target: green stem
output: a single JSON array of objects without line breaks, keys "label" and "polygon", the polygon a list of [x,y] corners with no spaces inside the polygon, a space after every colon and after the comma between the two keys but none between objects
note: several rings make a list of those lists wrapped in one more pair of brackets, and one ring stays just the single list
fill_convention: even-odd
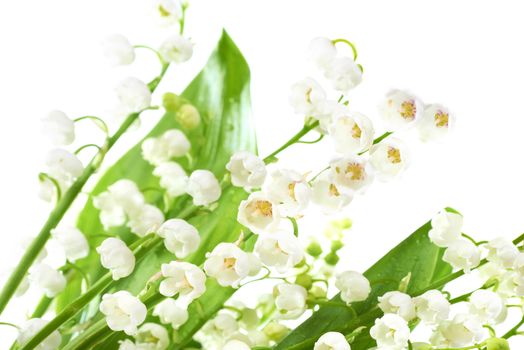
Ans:
[{"label": "green stem", "polygon": [[289,220],[292,224],[293,229],[293,233],[297,238],[299,235],[299,229],[298,224],[296,219],[292,217],[288,217]]},{"label": "green stem", "polygon": [[54,298],[50,298],[46,296],[45,296],[40,300],[31,316],[31,318],[39,318],[43,316],[46,312],[51,304]]},{"label": "green stem", "polygon": [[[86,183],[94,173],[98,170],[105,155],[128,129],[137,119],[141,113],[133,113],[128,116],[117,131],[110,137],[106,141],[101,150],[96,154],[85,168],[83,172],[76,180],[57,203],[56,207],[50,214],[40,231],[31,244],[27,249],[16,267],[5,284],[0,294],[0,315],[14,294],[19,285],[36,258],[50,237],[51,230],[55,228],[61,220]],[[154,92],[163,77],[167,71],[169,65],[165,64],[162,68],[160,75],[148,84],[150,91]]]},{"label": "green stem", "polygon": [[166,63],[163,57],[159,51],[149,46],[145,45],[135,45],[134,48],[145,49],[155,53],[160,62],[162,66],[166,64]]},{"label": "green stem", "polygon": [[518,333],[518,329],[524,324],[524,316],[518,323],[505,334],[501,338],[508,339]]},{"label": "green stem", "polygon": [[84,116],[74,119],[74,122],[76,122],[84,120],[91,120],[98,126],[103,130],[106,135],[109,135],[109,129],[107,125],[104,120],[98,117],[94,116]]},{"label": "green stem", "polygon": [[352,59],[356,60],[358,56],[358,54],[355,45],[351,42],[346,39],[340,38],[338,39],[332,40],[333,45],[334,44],[339,43],[344,43],[348,45],[352,49],[354,58]]},{"label": "green stem", "polygon": [[319,125],[319,121],[314,121],[314,122],[304,125],[304,127],[292,137],[284,144],[276,150],[266,157],[264,159],[265,163],[266,162],[272,159],[281,152],[286,149],[290,146],[300,141],[301,138]]},{"label": "green stem", "polygon": [[47,173],[40,173],[39,176],[40,181],[50,180],[53,185],[54,185],[56,192],[56,203],[58,204],[60,200],[62,195],[60,185],[58,181]]},{"label": "green stem", "polygon": [[95,144],[87,144],[80,147],[76,150],[75,150],[74,154],[76,155],[80,153],[83,150],[90,147],[96,147],[99,152],[101,151],[101,147]]},{"label": "green stem", "polygon": [[12,323],[6,322],[0,322],[0,326],[1,325],[9,326],[14,328],[19,329],[20,327]]}]

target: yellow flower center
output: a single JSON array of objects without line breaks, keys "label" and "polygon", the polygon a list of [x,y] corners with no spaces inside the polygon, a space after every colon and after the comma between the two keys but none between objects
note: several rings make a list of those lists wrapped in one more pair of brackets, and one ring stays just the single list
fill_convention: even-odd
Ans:
[{"label": "yellow flower center", "polygon": [[405,119],[409,121],[410,121],[414,120],[417,110],[415,103],[413,100],[408,100],[410,101],[406,101],[402,102],[400,110],[400,115]]},{"label": "yellow flower center", "polygon": [[308,90],[306,92],[306,99],[307,103],[311,103],[312,102],[311,99],[312,88],[308,88]]},{"label": "yellow flower center", "polygon": [[362,134],[362,131],[360,127],[355,123],[354,124],[352,128],[352,137],[356,139],[360,139]]},{"label": "yellow flower center", "polygon": [[449,119],[449,114],[439,110],[439,111],[436,112],[434,116],[435,124],[438,128],[448,127]]},{"label": "yellow flower center", "polygon": [[236,263],[236,258],[232,257],[227,257],[229,258],[225,258],[223,263],[225,267],[225,268],[229,269],[234,267]]},{"label": "yellow flower center", "polygon": [[268,201],[262,200],[261,200],[254,202],[255,210],[263,215],[263,216],[270,217],[272,216],[272,203]]},{"label": "yellow flower center", "polygon": [[330,184],[329,187],[329,193],[330,195],[338,197],[340,194],[337,188],[334,184]]},{"label": "yellow flower center", "polygon": [[387,157],[390,162],[394,164],[397,164],[401,162],[401,157],[400,150],[397,148],[389,146],[387,152]]},{"label": "yellow flower center", "polygon": [[351,174],[350,179],[353,180],[363,180],[364,178],[364,169],[362,165],[358,163],[349,163],[347,166],[346,170],[346,174]]},{"label": "yellow flower center", "polygon": [[290,183],[288,186],[289,195],[292,199],[296,201],[295,193],[295,189],[296,183],[292,182],[294,183]]},{"label": "yellow flower center", "polygon": [[159,5],[158,8],[161,17],[167,17],[171,15],[171,13],[161,5]]}]

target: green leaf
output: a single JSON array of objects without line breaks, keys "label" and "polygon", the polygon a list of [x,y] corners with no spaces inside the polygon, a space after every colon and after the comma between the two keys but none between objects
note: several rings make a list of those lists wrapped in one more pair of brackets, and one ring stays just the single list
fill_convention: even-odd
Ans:
[{"label": "green leaf", "polygon": [[[293,331],[274,348],[280,350],[311,349],[318,338],[323,334],[329,331],[337,331],[347,334],[362,326],[368,328],[359,334],[351,345],[352,350],[366,350],[376,345],[369,335],[369,329],[373,324],[375,319],[383,314],[377,306],[377,298],[388,291],[397,290],[402,279],[411,274],[410,281],[407,287],[407,293],[414,295],[451,273],[452,269],[450,265],[442,261],[443,250],[430,242],[428,235],[431,226],[428,222],[413,233],[367,270],[364,274],[370,281],[372,286],[372,292],[366,301],[358,303],[352,305],[359,317],[354,318],[349,308],[342,306],[323,306]],[[340,298],[338,294],[332,299],[340,303]]]},{"label": "green leaf", "polygon": [[[185,99],[195,106],[201,114],[202,122],[199,127],[186,133],[192,145],[191,153],[196,169],[210,169],[220,180],[225,172],[225,166],[232,153],[240,150],[257,151],[255,134],[251,117],[251,110],[249,86],[250,82],[250,73],[246,61],[225,30],[218,44],[204,68],[181,95]],[[231,187],[223,192],[218,208],[211,212],[204,212],[189,221],[198,228],[202,239],[200,249],[187,259],[199,265],[204,260],[205,254],[219,242],[237,240],[241,229],[236,220],[236,210],[240,201],[248,195],[241,189]],[[151,174],[153,169],[141,156],[141,141],[108,170],[101,178],[91,193],[96,196],[119,179],[130,179],[136,182],[140,188],[159,187],[158,179]],[[163,246],[150,252],[136,267],[132,275],[119,281],[113,289],[125,289],[136,294],[144,287],[146,282],[154,273],[158,272],[161,264],[175,259],[175,255],[170,254]],[[105,232],[99,220],[99,212],[89,199],[79,216],[77,225],[86,235],[92,247],[98,246],[104,238],[94,236]],[[95,281],[105,271],[100,265],[99,257],[93,248],[89,256],[78,263]],[[58,298],[57,308],[60,310],[81,294],[80,284],[78,276]],[[167,112],[147,137],[156,136],[171,128],[180,128],[175,119],[175,113]],[[231,290],[221,289],[202,296],[203,300],[212,304],[221,305],[230,296]],[[137,238],[125,227],[110,230],[128,243]],[[188,197],[182,197],[167,217],[173,217],[186,206],[190,204]],[[194,329],[198,316],[191,315],[189,325],[180,330],[180,334],[192,334],[198,329]],[[152,191],[145,193],[147,201],[161,206],[162,194]],[[90,312],[84,312],[83,318],[91,316],[98,311],[98,304],[95,300],[90,306]],[[187,163],[183,159],[180,164],[187,167]],[[196,313],[193,306],[191,312]]]}]

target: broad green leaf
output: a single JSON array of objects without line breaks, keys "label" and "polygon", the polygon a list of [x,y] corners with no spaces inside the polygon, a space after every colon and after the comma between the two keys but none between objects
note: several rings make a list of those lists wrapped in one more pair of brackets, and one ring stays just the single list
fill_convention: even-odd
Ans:
[{"label": "broad green leaf", "polygon": [[[192,103],[199,111],[203,122],[198,128],[186,133],[192,144],[192,155],[196,169],[210,169],[220,180],[225,172],[225,165],[234,151],[245,150],[256,153],[256,139],[252,122],[249,90],[250,74],[247,63],[230,37],[224,32],[216,48],[204,68],[186,89],[181,96]],[[199,265],[203,260],[205,252],[213,248],[220,241],[235,241],[239,236],[241,228],[236,219],[236,210],[240,201],[248,195],[241,189],[228,187],[223,193],[217,209],[210,213],[201,213],[190,220],[198,229],[202,238],[200,249],[187,259]],[[130,179],[136,182],[140,188],[159,187],[157,178],[152,175],[153,168],[141,156],[140,142],[128,152],[103,175],[92,192],[94,196],[104,191],[118,179]],[[176,259],[173,255],[166,251],[162,246],[149,253],[143,261],[137,265],[132,275],[119,281],[114,289],[125,289],[137,294],[153,274],[159,270],[161,263]],[[99,213],[90,199],[78,217],[78,226],[87,236],[92,246],[96,248],[103,238],[93,236],[105,232],[99,220]],[[94,280],[106,271],[100,267],[98,255],[93,248],[89,256],[78,263]],[[161,135],[166,129],[179,128],[173,113],[166,113],[147,137]],[[64,307],[81,293],[80,284],[77,279],[70,284],[67,289],[59,298],[57,306],[59,310]],[[202,302],[221,306],[231,294],[231,290],[222,288],[204,295]],[[146,193],[147,201],[161,206],[162,200],[161,194],[151,191]],[[189,336],[197,330],[195,326],[198,315],[191,315],[191,326],[184,327],[180,332]],[[136,238],[125,228],[119,228],[112,231],[128,242]],[[179,210],[190,204],[190,200],[182,198],[169,217],[176,216]],[[97,311],[97,303],[93,302],[90,308],[93,313]],[[183,159],[181,163],[186,167],[187,163]],[[191,312],[196,312],[193,306]],[[211,282],[208,287],[212,289]]]},{"label": "broad green leaf", "polygon": [[[427,235],[432,225],[428,222],[413,233],[367,270],[364,274],[370,281],[372,286],[372,292],[367,300],[353,305],[355,310],[359,317],[355,320],[349,308],[342,306],[325,306],[321,308],[294,330],[274,348],[278,350],[312,349],[313,345],[320,336],[329,331],[339,331],[347,334],[356,329],[363,326],[367,327],[355,340],[351,345],[352,350],[366,350],[376,345],[369,335],[369,328],[373,325],[375,318],[380,317],[381,313],[377,306],[377,298],[388,291],[397,290],[402,279],[411,273],[410,281],[406,292],[414,295],[450,273],[452,269],[450,265],[442,261],[443,250],[431,243]],[[338,294],[333,300],[339,302],[341,301]]]}]

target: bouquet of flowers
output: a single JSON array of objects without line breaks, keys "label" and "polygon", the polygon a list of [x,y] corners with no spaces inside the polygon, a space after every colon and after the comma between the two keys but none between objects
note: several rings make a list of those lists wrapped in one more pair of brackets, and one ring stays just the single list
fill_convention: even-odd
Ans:
[{"label": "bouquet of flowers", "polygon": [[[354,43],[344,38],[314,38],[307,49],[319,79],[307,77],[290,86],[289,103],[304,121],[282,146],[267,155],[258,155],[253,121],[250,116],[250,70],[241,53],[225,30],[204,68],[182,93],[164,93],[161,105],[152,105],[152,96],[172,65],[181,65],[193,56],[193,43],[184,31],[188,3],[171,0],[155,2],[158,17],[174,31],[159,48],[133,44],[123,35],[112,35],[103,44],[104,53],[113,65],[132,65],[136,50],[150,50],[161,71],[148,84],[130,76],[114,89],[119,102],[120,125],[114,131],[101,117],[90,115],[71,117],[61,111],[51,111],[42,121],[42,129],[58,148],[50,150],[39,178],[42,198],[53,205],[49,217],[3,285],[0,296],[0,313],[14,296],[21,297],[30,285],[40,290],[43,296],[24,325],[1,322],[1,326],[14,326],[20,332],[11,349],[26,350],[120,349],[125,350],[207,349],[424,350],[509,349],[508,339],[520,333],[524,318],[508,329],[500,329],[510,307],[521,309],[524,292],[524,234],[511,241],[501,238],[482,242],[462,232],[463,216],[456,209],[444,208],[365,271],[352,271],[338,262],[346,233],[351,227],[350,219],[326,220],[324,235],[304,236],[303,218],[310,212],[341,213],[377,181],[387,181],[400,175],[409,163],[409,152],[398,131],[414,133],[424,142],[444,139],[454,124],[454,115],[441,104],[427,104],[411,93],[400,89],[388,92],[379,107],[380,120],[373,120],[353,109],[347,92],[358,87],[364,75]],[[165,113],[149,134],[106,170],[91,189],[86,183],[95,177],[115,143],[151,109]],[[321,142],[332,143],[333,151],[321,168],[303,174],[278,162],[280,155],[298,143],[312,147]],[[103,144],[89,143],[73,149],[69,148],[84,124],[93,122],[105,137]],[[447,291],[448,284],[477,269],[482,281],[459,296]],[[46,245],[51,239],[63,249],[66,261],[58,268],[45,262]],[[63,225],[62,219],[75,201],[83,203],[74,226]],[[95,154],[88,162],[82,161],[86,154]]]}]

